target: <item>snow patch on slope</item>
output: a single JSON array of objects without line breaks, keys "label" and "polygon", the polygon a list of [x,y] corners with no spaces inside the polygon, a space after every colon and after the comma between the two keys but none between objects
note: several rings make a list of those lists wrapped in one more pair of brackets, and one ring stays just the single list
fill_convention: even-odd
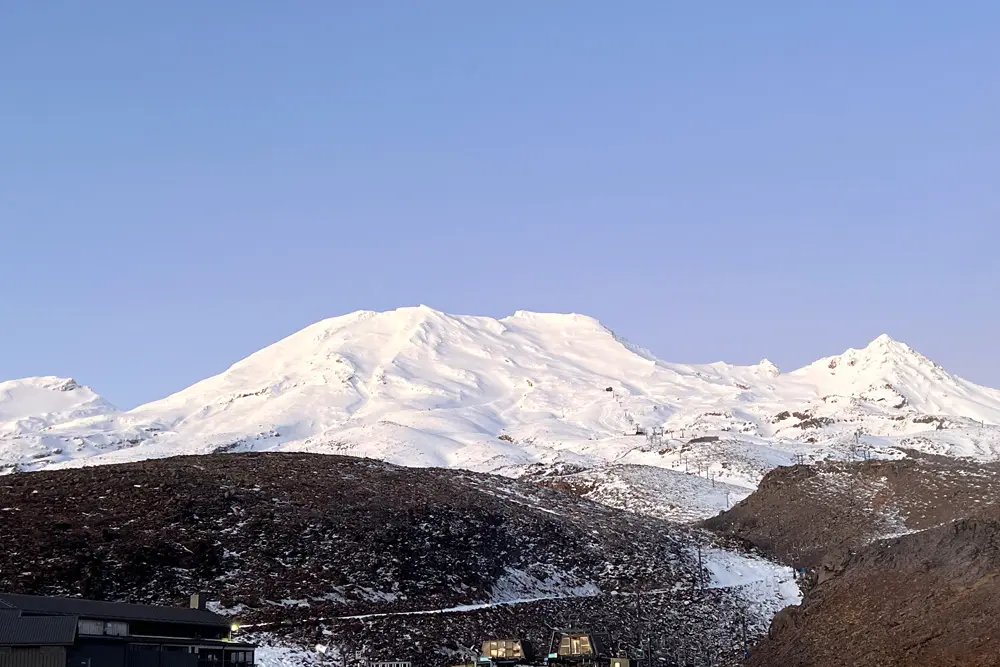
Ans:
[{"label": "snow patch on slope", "polygon": [[710,548],[703,553],[704,565],[711,575],[709,587],[734,589],[746,598],[762,618],[769,620],[778,612],[788,606],[800,604],[802,600],[802,594],[795,580],[795,575],[793,569],[764,559],[715,548]]},{"label": "snow patch on slope", "polygon": [[[261,667],[312,667],[331,663],[331,661],[339,661],[339,652],[336,647],[320,644],[311,650],[299,647],[268,644],[260,644],[254,652],[255,664]],[[264,637],[263,641],[268,641],[269,637]]]},{"label": "snow patch on slope", "polygon": [[681,522],[693,521],[716,515],[747,497],[754,488],[737,486],[706,477],[665,468],[645,465],[614,465],[589,469],[584,471],[547,480],[547,485],[574,491],[583,497],[609,506],[650,516]]},{"label": "snow patch on slope", "polygon": [[490,603],[494,604],[518,601],[568,597],[586,597],[600,595],[602,590],[595,584],[581,579],[547,564],[537,564],[528,569],[508,569],[497,581],[491,590]]}]

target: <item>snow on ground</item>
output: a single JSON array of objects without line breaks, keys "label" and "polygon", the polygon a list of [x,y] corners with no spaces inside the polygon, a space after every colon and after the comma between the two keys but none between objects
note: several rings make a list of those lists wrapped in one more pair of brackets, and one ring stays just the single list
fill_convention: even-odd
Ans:
[{"label": "snow on ground", "polygon": [[581,580],[577,577],[546,564],[537,564],[528,571],[521,569],[509,569],[500,577],[492,588],[490,598],[490,603],[509,603],[513,601],[522,601],[558,597],[587,597],[601,594],[600,588],[594,583]]},{"label": "snow on ground", "polygon": [[764,559],[710,547],[702,552],[703,564],[711,574],[710,587],[735,589],[741,592],[763,618],[769,621],[776,613],[787,606],[801,604],[802,594],[795,580],[795,575],[793,569]]},{"label": "snow on ground", "polygon": [[[760,558],[712,547],[702,547],[703,564],[709,575],[706,587],[732,589],[744,597],[762,625],[766,626],[777,612],[788,606],[801,603],[802,596],[791,568]],[[507,573],[494,589],[490,601],[456,606],[442,609],[378,613],[341,617],[344,621],[399,616],[413,616],[469,612],[495,607],[511,607],[546,600],[598,596],[603,593],[596,585],[573,582],[571,576],[557,571],[550,571],[551,580],[541,582],[537,577],[538,573],[529,574],[520,570]],[[615,591],[613,595],[634,595]]]},{"label": "snow on ground", "polygon": [[375,613],[340,617],[337,620],[354,620],[380,618],[395,616],[419,616],[470,612],[497,607],[515,607],[519,605],[528,604],[548,600],[567,599],[581,597],[595,597],[601,593],[575,595],[571,593],[560,595],[547,595],[536,597],[521,598],[490,602],[459,605],[446,608],[411,611]]},{"label": "snow on ground", "polygon": [[693,521],[716,515],[747,497],[754,489],[748,486],[736,486],[711,477],[698,475],[694,469],[687,472],[647,465],[613,465],[595,468],[556,478],[557,482],[574,489],[584,497],[609,506],[655,517],[681,522]]},{"label": "snow on ground", "polygon": [[[261,667],[311,667],[338,661],[336,648],[331,646],[318,645],[310,650],[299,647],[268,645],[264,643],[259,645],[255,651],[255,664]],[[262,635],[257,641],[267,642],[270,638]]]},{"label": "snow on ground", "polygon": [[[767,470],[799,461],[897,455],[905,447],[949,455],[994,458],[1000,450],[1000,393],[954,376],[905,345],[883,335],[868,345],[784,374],[767,360],[753,366],[675,364],[661,361],[586,316],[520,312],[503,319],[448,315],[423,306],[380,313],[363,311],[319,322],[172,396],[122,413],[88,389],[58,378],[37,378],[0,383],[0,472],[120,462],[182,454],[283,450],[320,452],[377,458],[402,465],[454,467],[516,475],[537,466],[595,469],[624,464],[670,469],[740,489],[753,489]],[[679,481],[675,491],[690,495],[690,517],[720,509],[718,492],[696,493]]]}]

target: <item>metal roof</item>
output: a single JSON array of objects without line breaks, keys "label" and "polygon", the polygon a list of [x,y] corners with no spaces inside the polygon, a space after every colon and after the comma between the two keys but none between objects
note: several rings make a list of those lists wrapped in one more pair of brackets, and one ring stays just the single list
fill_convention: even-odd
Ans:
[{"label": "metal roof", "polygon": [[77,616],[56,616],[24,617],[16,612],[6,611],[0,614],[0,646],[66,646],[73,645],[76,636],[77,624]]},{"label": "metal roof", "polygon": [[89,618],[97,620],[140,621],[176,623],[200,625],[229,628],[231,621],[223,616],[207,611],[183,607],[158,606],[88,600],[77,598],[67,598],[21,595],[0,593],[0,604],[4,604],[29,614],[45,614]]}]

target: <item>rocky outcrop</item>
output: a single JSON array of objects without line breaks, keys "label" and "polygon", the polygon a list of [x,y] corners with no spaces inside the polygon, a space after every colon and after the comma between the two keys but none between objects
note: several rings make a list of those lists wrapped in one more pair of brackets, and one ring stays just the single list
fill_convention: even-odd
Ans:
[{"label": "rocky outcrop", "polygon": [[1000,638],[996,622],[1000,592],[1000,510],[996,503],[1000,489],[1000,463],[983,464],[911,453],[906,460],[782,467],[766,476],[758,491],[729,511],[703,523],[706,527],[744,540],[774,558],[806,570],[806,594],[801,605],[785,609],[774,618],[766,638],[752,650],[750,665],[796,667],[929,667],[934,666],[975,667],[1000,664]]},{"label": "rocky outcrop", "polygon": [[757,491],[728,511],[702,522],[710,530],[745,540],[775,559],[797,568],[820,569],[829,554],[852,552],[877,539],[929,528],[970,516],[1000,497],[1000,463],[983,463],[910,452],[908,458],[896,461],[838,462],[777,468],[764,477]]},{"label": "rocky outcrop", "polygon": [[847,665],[854,667],[960,667],[997,666],[1000,653],[1000,636],[997,632],[997,600],[1000,596],[1000,522],[994,517],[965,519],[926,531],[870,544],[840,562],[837,574],[820,582],[806,597],[803,605],[782,612],[773,622],[768,637],[754,650],[750,664],[759,666],[816,667]]}]

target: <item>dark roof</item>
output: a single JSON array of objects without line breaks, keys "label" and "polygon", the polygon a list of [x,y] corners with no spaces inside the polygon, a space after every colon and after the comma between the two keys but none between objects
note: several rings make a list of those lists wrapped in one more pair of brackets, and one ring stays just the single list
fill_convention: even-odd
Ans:
[{"label": "dark roof", "polygon": [[20,613],[7,610],[0,614],[0,646],[68,646],[74,644],[77,627],[77,616],[58,616],[22,617]]},{"label": "dark roof", "polygon": [[218,627],[222,626],[229,627],[230,622],[227,618],[207,611],[183,607],[156,606],[86,600],[78,598],[62,598],[8,594],[0,593],[0,602],[29,614],[47,614],[69,616],[76,616],[98,620],[141,621],[192,624]]}]

